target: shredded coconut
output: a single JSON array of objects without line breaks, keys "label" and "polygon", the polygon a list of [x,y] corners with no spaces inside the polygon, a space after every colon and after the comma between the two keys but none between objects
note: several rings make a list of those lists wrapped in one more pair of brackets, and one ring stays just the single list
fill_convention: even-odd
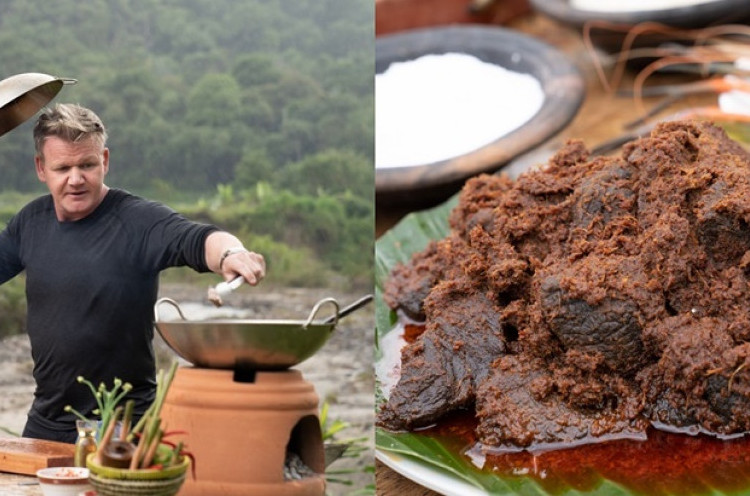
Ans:
[{"label": "shredded coconut", "polygon": [[541,108],[545,98],[540,82],[531,75],[514,72],[500,66],[482,61],[473,56],[459,53],[426,55],[410,61],[394,63],[375,79],[376,111],[376,168],[422,165],[444,160],[473,151],[502,137],[530,120]]}]

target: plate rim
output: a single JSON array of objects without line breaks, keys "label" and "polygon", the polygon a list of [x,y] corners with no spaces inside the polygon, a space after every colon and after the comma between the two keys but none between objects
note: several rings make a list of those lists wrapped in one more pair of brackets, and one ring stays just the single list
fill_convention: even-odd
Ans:
[{"label": "plate rim", "polygon": [[701,26],[706,26],[731,16],[731,22],[737,22],[737,19],[749,17],[741,13],[743,7],[747,8],[747,3],[743,0],[726,0],[707,2],[700,4],[642,11],[599,12],[573,8],[568,0],[528,0],[534,9],[548,16],[565,23],[580,27],[595,16],[597,20],[625,24],[635,24],[646,21],[663,23],[673,27],[695,28]]},{"label": "plate rim", "polygon": [[488,492],[468,483],[453,475],[444,471],[433,465],[423,462],[416,458],[403,454],[386,451],[376,446],[375,451],[375,456],[379,461],[398,474],[422,486],[445,496],[490,496]]}]

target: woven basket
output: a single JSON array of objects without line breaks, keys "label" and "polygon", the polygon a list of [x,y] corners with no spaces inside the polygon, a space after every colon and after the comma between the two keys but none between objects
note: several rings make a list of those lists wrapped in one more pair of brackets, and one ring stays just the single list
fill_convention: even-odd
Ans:
[{"label": "woven basket", "polygon": [[141,480],[113,479],[101,477],[91,473],[89,477],[89,480],[99,496],[172,496],[176,495],[185,480],[185,473],[173,478],[165,479]]}]

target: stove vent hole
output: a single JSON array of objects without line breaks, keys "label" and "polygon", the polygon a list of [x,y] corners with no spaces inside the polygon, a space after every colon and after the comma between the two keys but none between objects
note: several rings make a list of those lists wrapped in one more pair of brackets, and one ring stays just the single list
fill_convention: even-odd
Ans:
[{"label": "stove vent hole", "polygon": [[287,445],[284,469],[284,480],[297,480],[312,476],[324,474],[325,470],[325,463],[321,429],[318,417],[314,415],[309,415],[302,418],[294,427]]},{"label": "stove vent hole", "polygon": [[243,366],[239,364],[234,367],[233,378],[234,382],[247,383],[254,383],[256,378],[256,370],[250,367]]}]

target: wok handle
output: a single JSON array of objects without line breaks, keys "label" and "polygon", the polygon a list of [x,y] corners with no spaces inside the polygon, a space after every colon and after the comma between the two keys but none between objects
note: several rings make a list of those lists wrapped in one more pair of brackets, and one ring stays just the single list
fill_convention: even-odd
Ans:
[{"label": "wok handle", "polygon": [[313,308],[307,320],[303,326],[303,328],[307,328],[312,322],[319,310],[323,305],[327,303],[331,303],[335,308],[335,314],[332,316],[334,327],[338,321],[339,305],[337,301],[334,298],[330,297],[329,298],[325,298],[317,302]]},{"label": "wok handle", "polygon": [[182,320],[187,320],[184,315],[181,309],[176,301],[172,299],[167,297],[163,297],[156,302],[154,306],[154,312],[155,322],[158,322],[160,320],[159,317],[158,308],[161,303],[167,303],[173,306],[177,311]]},{"label": "wok handle", "polygon": [[323,322],[327,325],[329,324],[336,323],[340,319],[345,316],[360,308],[368,303],[373,300],[373,294],[368,294],[351,304],[338,311],[338,314],[330,317]]}]

